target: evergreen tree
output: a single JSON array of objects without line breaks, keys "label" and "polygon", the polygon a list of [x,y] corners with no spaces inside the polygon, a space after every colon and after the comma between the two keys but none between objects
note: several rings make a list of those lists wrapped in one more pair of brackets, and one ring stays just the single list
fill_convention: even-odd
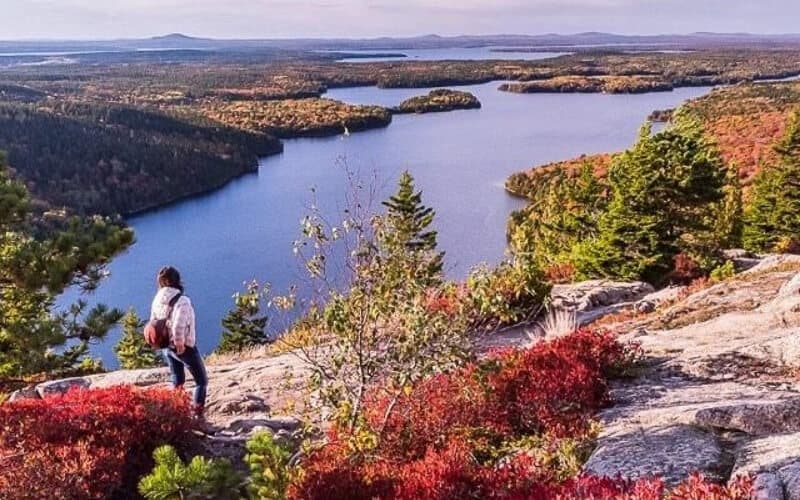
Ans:
[{"label": "evergreen tree", "polygon": [[241,498],[240,490],[244,481],[228,460],[222,459],[210,459],[197,455],[187,464],[182,461],[174,448],[165,444],[154,451],[155,466],[151,473],[141,479],[138,486],[140,494],[147,500],[201,500],[205,499],[226,500],[237,500]]},{"label": "evergreen tree", "polygon": [[130,309],[122,319],[122,323],[123,335],[118,343],[114,346],[114,351],[122,369],[138,369],[155,367],[161,364],[160,359],[152,347],[148,345],[144,338],[142,329],[145,323],[139,317],[133,309]]},{"label": "evergreen tree", "polygon": [[731,167],[728,171],[724,191],[725,195],[723,200],[716,209],[715,220],[714,238],[722,248],[737,248],[741,246],[742,242],[744,221],[743,208],[742,188],[737,168]]},{"label": "evergreen tree", "polygon": [[570,251],[577,243],[596,236],[598,216],[605,210],[607,202],[604,185],[594,173],[594,165],[585,161],[575,175],[568,175],[562,170],[546,180],[547,188],[540,188],[528,207],[513,216],[509,233],[510,247],[514,257],[528,259],[540,269],[570,261]]},{"label": "evergreen tree", "polygon": [[222,321],[223,331],[220,343],[215,352],[220,353],[235,353],[244,349],[268,343],[269,339],[265,331],[269,317],[262,313],[262,303],[264,294],[257,282],[252,282],[247,285],[247,290],[243,293],[238,293],[234,296],[235,308],[229,311]]},{"label": "evergreen tree", "polygon": [[776,144],[775,149],[778,156],[776,164],[764,167],[757,175],[754,182],[750,201],[745,212],[745,223],[743,237],[745,248],[755,251],[769,251],[784,250],[797,246],[800,241],[800,110],[790,117],[784,137]]},{"label": "evergreen tree", "polygon": [[671,269],[676,255],[682,252],[705,259],[710,251],[706,245],[713,227],[712,215],[714,205],[723,198],[724,172],[722,160],[717,150],[704,137],[698,125],[687,122],[653,135],[649,125],[644,126],[634,147],[616,158],[609,172],[609,180],[612,196],[608,209],[598,221],[598,237],[577,246],[574,253],[579,273],[584,277],[610,277],[628,279],[643,279],[655,283],[662,282]]},{"label": "evergreen tree", "polygon": [[133,236],[131,230],[123,229],[102,217],[80,218],[57,213],[39,214],[34,211],[26,187],[8,176],[5,158],[0,156],[0,381],[18,380],[35,373],[65,374],[86,368],[89,343],[103,338],[122,316],[121,311],[101,306],[88,310],[85,302],[80,301],[61,313],[53,313],[55,297],[69,286],[76,286],[88,291],[93,290],[104,275],[104,266],[113,256],[131,243]]},{"label": "evergreen tree", "polygon": [[441,282],[443,271],[443,263],[444,253],[437,251],[437,232],[431,229],[435,214],[434,210],[422,204],[422,193],[415,190],[414,179],[407,170],[401,176],[397,192],[382,204],[388,209],[382,220],[383,224],[378,236],[378,241],[387,259],[400,258],[410,259],[415,264],[408,268],[412,275],[404,278],[418,280],[422,283],[433,284]]},{"label": "evergreen tree", "polygon": [[246,445],[247,453],[244,460],[249,467],[250,475],[248,489],[251,498],[258,499],[282,500],[286,498],[286,491],[291,482],[293,470],[290,464],[293,455],[291,446],[285,442],[275,440],[270,432],[263,432],[257,434],[247,441]]}]

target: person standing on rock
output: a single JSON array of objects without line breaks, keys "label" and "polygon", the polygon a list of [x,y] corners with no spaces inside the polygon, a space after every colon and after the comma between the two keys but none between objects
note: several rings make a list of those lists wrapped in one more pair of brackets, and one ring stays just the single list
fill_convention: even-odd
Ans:
[{"label": "person standing on rock", "polygon": [[149,328],[160,321],[166,320],[166,327],[169,337],[166,348],[161,349],[171,373],[172,383],[175,389],[182,390],[186,379],[185,371],[188,369],[196,385],[193,395],[194,409],[198,417],[203,417],[208,384],[208,378],[205,366],[196,344],[195,313],[190,299],[183,294],[184,290],[179,271],[173,267],[167,266],[159,270],[157,277],[158,290],[152,302]]}]

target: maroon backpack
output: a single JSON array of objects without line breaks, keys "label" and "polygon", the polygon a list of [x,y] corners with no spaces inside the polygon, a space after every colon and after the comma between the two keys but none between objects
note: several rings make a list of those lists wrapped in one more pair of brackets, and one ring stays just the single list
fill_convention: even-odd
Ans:
[{"label": "maroon backpack", "polygon": [[170,346],[170,335],[169,322],[175,305],[182,295],[182,293],[177,293],[169,302],[166,317],[163,319],[151,319],[146,326],[144,330],[144,335],[145,339],[149,345],[156,349],[164,349]]}]

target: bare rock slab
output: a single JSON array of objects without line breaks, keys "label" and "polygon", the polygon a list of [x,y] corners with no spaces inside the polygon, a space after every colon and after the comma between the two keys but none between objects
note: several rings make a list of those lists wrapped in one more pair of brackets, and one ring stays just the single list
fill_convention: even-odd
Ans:
[{"label": "bare rock slab", "polygon": [[667,426],[636,429],[625,433],[611,435],[601,439],[597,448],[584,467],[584,472],[596,475],[614,477],[618,475],[629,479],[634,479],[657,475],[663,477],[666,483],[672,485],[679,483],[695,472],[700,472],[712,480],[724,480],[725,455],[717,438],[712,434],[692,426],[684,425]]},{"label": "bare rock slab", "polygon": [[90,387],[90,381],[82,377],[75,377],[72,378],[50,381],[39,384],[36,386],[36,390],[42,399],[43,398],[55,395],[64,394],[70,390],[75,389],[86,389]]},{"label": "bare rock slab", "polygon": [[785,498],[782,480],[781,480],[779,475],[775,473],[763,473],[755,476],[753,483],[753,496],[755,500],[784,500]]},{"label": "bare rock slab", "polygon": [[15,391],[11,393],[9,397],[9,401],[11,402],[28,399],[40,399],[41,397],[35,386],[30,386]]},{"label": "bare rock slab", "polygon": [[146,387],[168,383],[170,376],[167,368],[157,368],[155,369],[125,370],[121,370],[98,375],[87,377],[91,384],[91,388],[103,388],[121,385],[131,385],[141,387]]},{"label": "bare rock slab", "polygon": [[782,469],[795,463],[800,463],[800,433],[788,433],[786,434],[772,435],[751,440],[740,447],[737,451],[732,475],[743,475],[747,474],[754,475],[769,472],[777,473]]},{"label": "bare rock slab", "polygon": [[761,436],[800,431],[800,398],[776,402],[744,404],[708,408],[698,411],[695,417],[698,424],[703,426],[731,430],[738,430],[754,436]]}]

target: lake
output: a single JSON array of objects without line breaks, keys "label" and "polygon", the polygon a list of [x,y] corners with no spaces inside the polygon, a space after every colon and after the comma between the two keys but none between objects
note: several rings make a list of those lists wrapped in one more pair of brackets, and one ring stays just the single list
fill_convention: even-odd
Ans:
[{"label": "lake", "polygon": [[[459,88],[474,93],[483,104],[483,109],[434,114],[397,116],[389,127],[341,137],[286,140],[284,153],[261,161],[258,173],[239,178],[220,190],[129,219],[139,242],[111,263],[110,276],[91,299],[122,308],[135,307],[143,317],[148,315],[157,268],[168,263],[181,269],[197,312],[199,346],[206,354],[215,348],[221,330],[219,321],[232,304],[231,296],[247,279],[269,280],[278,292],[299,281],[300,272],[292,252],[292,241],[299,237],[299,223],[311,198],[309,189],[315,186],[320,207],[332,211],[343,202],[345,179],[340,163],[346,161],[350,168],[378,172],[388,195],[402,170],[409,169],[416,178],[425,203],[436,208],[440,247],[445,250],[449,276],[462,278],[471,267],[481,262],[497,263],[504,257],[506,220],[510,212],[524,204],[503,191],[504,180],[515,171],[583,154],[623,150],[632,143],[640,126],[652,110],[672,107],[710,91],[706,88],[685,88],[673,92],[632,95],[580,94],[516,94],[496,91],[500,82]],[[331,90],[326,97],[353,103],[395,105],[407,97],[427,93],[429,89],[352,88]],[[111,349],[118,334],[93,349],[110,366],[116,366]]]},{"label": "lake", "polygon": [[424,49],[371,50],[352,50],[342,51],[348,54],[359,54],[366,56],[373,54],[402,54],[407,57],[367,57],[343,58],[338,62],[363,63],[392,61],[390,62],[419,61],[457,60],[541,60],[568,54],[570,52],[552,52],[510,51],[494,52],[495,47],[474,47],[468,48]]}]

